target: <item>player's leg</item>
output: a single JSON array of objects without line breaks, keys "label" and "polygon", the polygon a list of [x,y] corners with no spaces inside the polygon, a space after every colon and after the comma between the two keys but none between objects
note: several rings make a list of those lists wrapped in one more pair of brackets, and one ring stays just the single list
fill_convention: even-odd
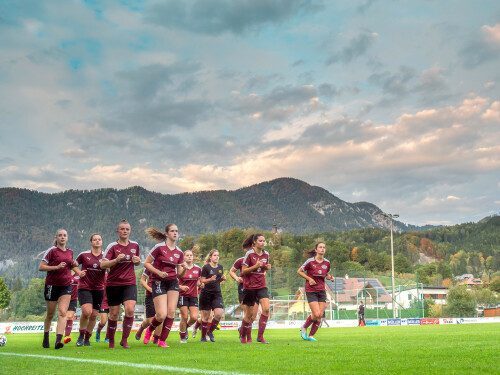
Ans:
[{"label": "player's leg", "polygon": [[57,308],[58,319],[56,331],[56,337],[55,348],[58,349],[62,348],[64,345],[62,341],[65,329],[66,323],[66,316],[69,305],[71,298],[71,294],[65,294],[60,296],[57,302],[58,307]]},{"label": "player's leg", "polygon": [[47,311],[44,321],[44,332],[43,347],[45,348],[49,348],[49,335],[51,324],[55,316],[55,315],[57,308],[57,301],[46,301],[46,313]]},{"label": "player's leg", "polygon": [[[261,308],[261,315],[259,320],[259,324],[258,335],[257,341],[263,343],[269,343],[264,339],[263,335],[266,328],[270,312],[270,303],[269,298],[260,298],[259,301]],[[252,313],[252,309],[248,309],[251,311]]]}]

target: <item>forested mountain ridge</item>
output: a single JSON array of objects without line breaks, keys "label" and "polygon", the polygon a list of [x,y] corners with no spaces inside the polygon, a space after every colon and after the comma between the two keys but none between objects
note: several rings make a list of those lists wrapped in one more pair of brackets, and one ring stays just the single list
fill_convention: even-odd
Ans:
[{"label": "forested mountain ridge", "polygon": [[[168,195],[149,191],[140,187],[124,189],[70,190],[59,193],[50,194],[18,188],[0,188],[0,262],[10,260],[18,262],[32,258],[49,247],[58,228],[68,229],[69,245],[77,253],[89,248],[89,235],[99,231],[103,236],[105,244],[114,241],[116,224],[122,219],[127,219],[132,225],[132,238],[147,247],[153,244],[146,236],[144,229],[152,226],[163,229],[166,223],[176,223],[182,236],[215,233],[233,228],[256,228],[269,231],[274,223],[284,231],[296,234],[303,234],[328,231],[335,232],[368,227],[388,229],[389,223],[387,219],[379,215],[382,211],[376,206],[367,202],[353,203],[345,202],[322,188],[313,186],[294,178],[282,178],[231,191],[222,190]],[[423,229],[395,221],[395,230],[400,231]]]}]

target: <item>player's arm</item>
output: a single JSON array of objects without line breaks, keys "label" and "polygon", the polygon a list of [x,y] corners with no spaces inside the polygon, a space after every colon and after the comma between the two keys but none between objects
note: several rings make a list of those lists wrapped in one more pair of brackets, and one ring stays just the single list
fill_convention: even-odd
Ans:
[{"label": "player's arm", "polygon": [[263,263],[260,259],[256,264],[250,267],[244,264],[242,266],[241,274],[244,275],[249,274],[254,271],[263,266]]},{"label": "player's arm", "polygon": [[241,283],[243,282],[243,279],[235,274],[237,270],[233,267],[232,266],[229,272],[230,275],[236,282]]},{"label": "player's arm", "polygon": [[167,272],[163,272],[159,270],[152,265],[153,260],[154,261],[152,256],[149,254],[146,259],[144,263],[144,267],[152,273],[153,273],[157,275],[161,278],[166,278],[167,276]]},{"label": "player's arm", "polygon": [[66,266],[66,262],[62,262],[55,266],[49,266],[47,262],[44,260],[42,260],[39,265],[39,271],[44,272],[57,270],[62,268]]},{"label": "player's arm", "polygon": [[301,267],[301,268],[298,269],[297,272],[301,277],[305,279],[312,285],[314,285],[314,279],[308,276]]},{"label": "player's arm", "polygon": [[152,293],[152,289],[151,288],[147,283],[148,276],[144,274],[142,274],[140,281],[140,285],[146,290],[150,293]]}]

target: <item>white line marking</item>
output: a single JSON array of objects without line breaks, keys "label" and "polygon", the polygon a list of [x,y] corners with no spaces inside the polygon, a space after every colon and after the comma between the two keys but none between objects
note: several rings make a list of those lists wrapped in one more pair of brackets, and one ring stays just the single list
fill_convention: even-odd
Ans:
[{"label": "white line marking", "polygon": [[184,368],[179,367],[155,365],[149,364],[135,363],[88,359],[64,357],[60,357],[44,355],[25,354],[0,352],[0,355],[24,357],[66,361],[77,362],[91,363],[115,366],[126,366],[135,368],[139,368],[159,370],[184,373],[191,373],[215,375],[251,375],[238,372],[218,371]]}]

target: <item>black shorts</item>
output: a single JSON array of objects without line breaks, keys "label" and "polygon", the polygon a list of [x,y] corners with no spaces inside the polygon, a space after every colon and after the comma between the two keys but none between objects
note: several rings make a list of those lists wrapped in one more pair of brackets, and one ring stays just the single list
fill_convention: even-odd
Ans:
[{"label": "black shorts", "polygon": [[100,306],[102,302],[104,294],[104,290],[94,290],[82,289],[78,289],[77,294],[78,292],[78,299],[80,306],[82,306],[89,303],[92,304],[92,308],[95,310],[100,310]]},{"label": "black shorts", "polygon": [[145,308],[146,318],[152,318],[156,313],[152,295],[146,295],[145,298]]},{"label": "black shorts", "polygon": [[313,302],[325,302],[326,304],[326,291],[320,291],[316,292],[306,292],[306,295],[308,303]]},{"label": "black shorts", "polygon": [[222,294],[220,293],[210,293],[204,292],[202,289],[202,291],[199,298],[199,309],[207,311],[208,310],[213,310],[217,308],[224,308]]},{"label": "black shorts", "polygon": [[359,321],[360,320],[364,320],[364,313],[359,313],[358,316]]},{"label": "black shorts", "polygon": [[71,300],[67,311],[72,311],[76,312],[77,306],[77,300],[75,299],[76,300]]},{"label": "black shorts", "polygon": [[109,308],[105,308],[107,309],[99,309],[99,313],[104,313],[109,314]]},{"label": "black shorts", "polygon": [[[238,288],[238,297],[240,305],[243,304],[243,284],[241,283],[239,283]],[[260,304],[259,300],[257,297],[255,303]]]},{"label": "black shorts", "polygon": [[116,286],[106,286],[106,292],[108,300],[108,306],[116,306],[121,304],[129,300],[137,301],[137,288],[135,284],[134,285]]},{"label": "black shorts", "polygon": [[254,306],[254,304],[264,298],[270,299],[269,298],[269,296],[267,287],[262,287],[264,288],[254,289],[243,289],[243,293],[242,304],[249,306]]},{"label": "black shorts", "polygon": [[179,296],[178,304],[177,307],[179,308],[184,306],[191,307],[191,306],[198,307],[198,298],[196,297],[191,297]]},{"label": "black shorts", "polygon": [[178,278],[164,281],[153,281],[152,284],[152,292],[153,298],[158,297],[156,296],[167,294],[168,291],[179,291],[179,287]]},{"label": "black shorts", "polygon": [[45,285],[44,294],[45,300],[48,301],[58,301],[58,299],[62,296],[67,295],[71,295],[72,293],[72,288],[71,284],[67,286],[61,286]]}]

